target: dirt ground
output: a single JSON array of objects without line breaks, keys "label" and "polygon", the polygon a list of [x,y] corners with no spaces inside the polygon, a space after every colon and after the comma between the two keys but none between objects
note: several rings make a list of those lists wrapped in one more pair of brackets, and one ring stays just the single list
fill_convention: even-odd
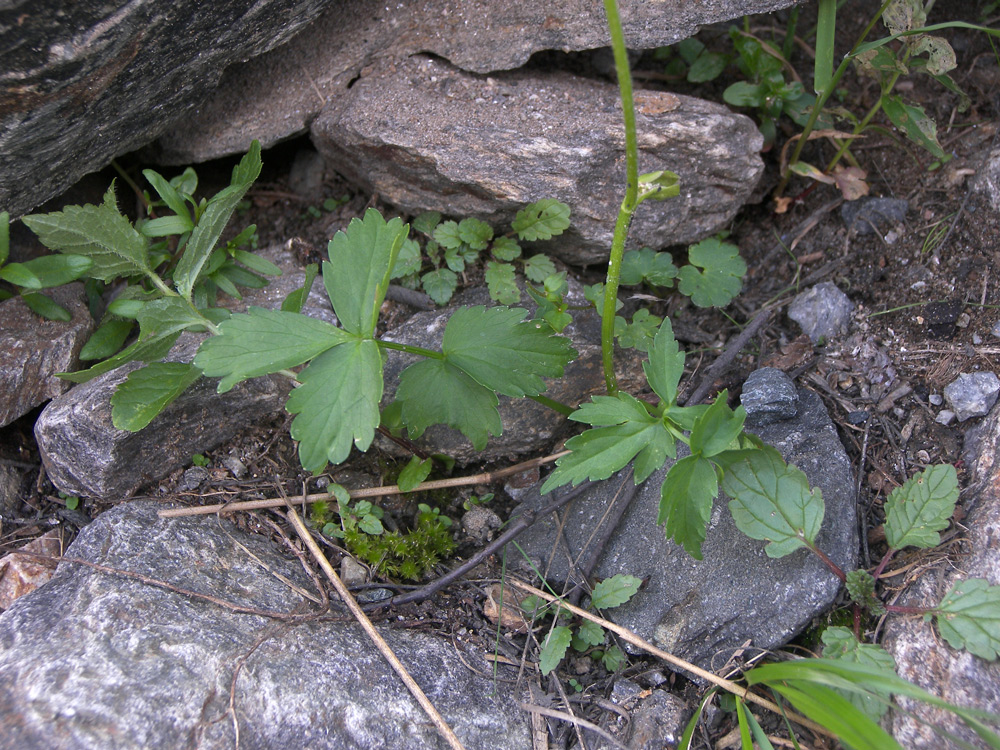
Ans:
[{"label": "dirt ground", "polygon": [[[692,385],[745,324],[764,309],[773,312],[769,323],[714,385],[738,397],[741,383],[751,371],[765,364],[778,367],[824,398],[855,468],[864,527],[863,557],[870,566],[881,557],[881,505],[889,492],[926,464],[953,463],[962,472],[963,424],[938,422],[937,396],[960,372],[997,371],[1000,337],[990,332],[1000,318],[1000,212],[970,188],[991,150],[1000,142],[1000,71],[985,35],[955,29],[941,33],[955,46],[959,66],[953,78],[972,97],[969,110],[959,113],[958,99],[926,76],[903,79],[901,93],[936,118],[940,142],[951,160],[931,171],[932,156],[905,140],[882,120],[851,149],[867,176],[872,195],[908,200],[905,221],[868,234],[849,231],[841,215],[841,202],[834,188],[795,178],[784,194],[796,199],[787,213],[776,214],[770,196],[777,183],[780,145],[797,130],[785,118],[776,146],[765,154],[766,170],[754,203],[743,208],[729,230],[749,268],[742,295],[725,311],[703,310],[666,291],[651,309],[682,322],[689,331],[689,381]],[[208,454],[209,478],[197,491],[179,491],[183,470],[143,492],[148,496],[192,503],[217,502],[228,497],[299,493],[304,479],[285,421],[259,427]],[[313,260],[333,232],[371,203],[391,213],[375,196],[359,194],[331,174],[324,185],[327,197],[348,199],[333,211],[315,211],[289,188],[288,173],[295,152],[309,144],[302,138],[264,153],[265,171],[249,196],[253,205],[239,224],[257,223],[262,246],[295,238],[304,260]],[[821,281],[834,282],[856,305],[850,333],[817,347],[784,314],[795,295]],[[42,475],[36,477],[19,524],[2,528],[0,550],[12,549],[59,523],[70,530],[103,510],[98,502],[70,511]],[[449,634],[494,632],[482,614],[483,585],[471,583],[449,589],[433,600],[402,613],[413,622]],[[736,78],[732,66],[720,81],[701,87],[665,80],[652,54],[638,60],[636,77],[643,86],[665,88],[721,101],[721,89]],[[31,432],[34,413],[2,431],[3,459],[38,464]],[[388,459],[372,453],[330,473],[333,481],[386,481]],[[564,675],[587,685],[586,696],[607,696],[612,680],[588,664],[569,664]],[[844,83],[853,112],[864,113],[879,96],[875,82],[849,74]],[[493,508],[502,514],[511,506],[499,486],[470,488],[447,499],[441,512],[457,519],[470,492],[496,492]],[[949,3],[948,16],[980,24],[986,3]],[[228,178],[229,163],[197,166],[207,191]],[[834,151],[822,140],[810,143],[805,155],[813,164],[825,163]],[[385,501],[386,512],[406,518],[420,498]],[[764,37],[783,15],[751,20],[752,30]],[[640,661],[625,670],[640,682],[659,668]],[[223,461],[235,455],[248,467],[242,480],[234,477]],[[549,56],[534,63],[586,66],[579,58]],[[709,30],[701,37],[709,47],[726,42],[724,31]],[[509,658],[519,659],[521,643],[516,636],[503,646]],[[860,28],[866,8],[853,8],[850,26]],[[139,156],[120,160],[127,170],[142,168]],[[587,284],[597,280],[594,271],[574,269]],[[716,739],[731,728],[726,719],[711,731]],[[458,556],[469,556],[477,547],[465,539]],[[592,703],[590,718],[597,721],[602,712]],[[673,248],[679,265],[685,249]],[[257,528],[252,515],[240,521]],[[846,32],[844,47],[855,33]]]}]

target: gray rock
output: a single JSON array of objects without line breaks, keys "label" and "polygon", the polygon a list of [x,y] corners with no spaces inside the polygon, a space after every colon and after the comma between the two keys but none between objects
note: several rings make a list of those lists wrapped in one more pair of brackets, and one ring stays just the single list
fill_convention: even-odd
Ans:
[{"label": "gray rock", "polygon": [[986,158],[984,166],[976,176],[972,186],[974,190],[985,195],[994,209],[1000,211],[1000,147],[991,151]]},{"label": "gray rock", "polygon": [[[0,616],[0,746],[5,750],[65,748],[102,750],[197,747],[211,749],[248,748],[384,748],[397,750],[439,746],[435,728],[369,640],[354,622],[313,620],[292,624],[243,613],[129,578],[63,562],[51,582],[19,600]],[[317,611],[315,606],[275,576],[276,572],[306,591],[314,589],[298,561],[280,552],[265,538],[244,532],[226,520],[159,519],[157,502],[127,502],[107,512],[82,531],[67,555],[139,574],[244,607],[284,613]],[[500,683],[470,671],[460,660],[481,661],[482,654],[463,644],[429,634],[381,626],[379,630],[467,747],[519,750],[530,745],[528,721]],[[230,691],[235,675],[234,714],[229,713]]]},{"label": "gray rock", "polygon": [[[216,394],[216,379],[199,379],[146,428],[135,433],[116,429],[111,422],[111,398],[118,385],[141,363],[131,363],[77,386],[52,401],[42,412],[35,426],[35,435],[49,479],[65,493],[114,501],[127,497],[143,485],[168,475],[171,471],[190,464],[191,456],[221,445],[243,429],[283,413],[284,402],[289,386],[283,377],[273,376],[244,382],[226,394]],[[305,274],[297,268],[289,250],[276,248],[262,253],[286,272],[262,290],[248,290],[239,308],[252,304],[264,307],[277,308],[288,292],[302,285]],[[337,319],[317,283],[304,308],[306,313],[334,323]],[[203,337],[185,333],[167,358],[176,361],[191,361]]]},{"label": "gray rock", "polygon": [[746,425],[748,429],[778,421],[794,418],[797,412],[798,402],[798,392],[792,379],[778,368],[764,367],[751,373],[747,378],[742,389],[741,402],[747,413]]},{"label": "gray rock", "polygon": [[848,228],[853,230],[859,235],[863,235],[887,231],[891,226],[905,222],[906,214],[909,207],[908,200],[878,197],[864,197],[854,201],[845,201],[841,207],[841,215]]},{"label": "gray rock", "polygon": [[43,292],[70,311],[72,318],[67,322],[45,320],[30,310],[20,297],[16,296],[0,303],[0,380],[3,384],[0,394],[0,426],[6,425],[44,402],[57,396],[69,389],[70,383],[55,377],[56,373],[77,369],[79,352],[94,329],[94,322],[88,310],[82,283],[73,283]]},{"label": "gray rock", "polygon": [[[390,5],[372,0],[341,0],[288,43],[264,55],[227,69],[217,90],[188,117],[163,136],[158,145],[164,163],[187,164],[243,151],[253,137],[268,145],[305,130],[327,103],[345,94],[356,78],[377,60],[398,62],[420,52],[431,52],[470,72],[483,73],[518,68],[535,52],[546,49],[578,50],[599,48],[609,44],[604,14],[598,7],[580,0],[561,0],[543,5],[505,0],[440,0]],[[647,49],[673,43],[696,33],[699,26],[793,5],[792,0],[730,0],[708,3],[690,3],[679,0],[659,0],[655,3],[624,3],[621,12],[627,42],[633,49]]]},{"label": "gray rock", "polygon": [[1000,338],[1000,320],[998,320],[993,326],[990,331],[993,336]]},{"label": "gray rock", "polygon": [[798,323],[814,344],[818,343],[821,339],[830,339],[847,332],[854,309],[850,300],[833,282],[822,282],[796,296],[789,308],[788,313],[789,318]]},{"label": "gray rock", "polygon": [[[949,562],[925,571],[896,603],[904,606],[934,607],[958,580],[985,578],[992,586],[1000,585],[1000,558],[996,553],[996,541],[1000,536],[1000,408],[994,408],[989,417],[967,435],[964,456],[970,476],[969,491],[962,494],[968,515],[963,523],[964,541],[962,552]],[[899,675],[949,702],[1000,714],[1000,661],[988,662],[967,652],[951,649],[937,633],[934,626],[918,617],[890,616],[886,624],[884,645],[895,658]],[[897,741],[909,750],[957,750],[959,746],[935,734],[925,725],[897,712],[892,718],[892,730]],[[977,748],[987,747],[951,713],[899,697],[900,703],[921,718],[943,728]]]},{"label": "gray rock", "polygon": [[198,466],[192,466],[185,471],[177,485],[177,492],[188,492],[196,490],[201,486],[201,484],[209,478],[209,472],[206,467]]},{"label": "gray rock", "polygon": [[[768,649],[782,645],[833,602],[841,584],[819,559],[803,548],[779,560],[766,556],[763,542],[751,540],[737,530],[723,498],[715,504],[703,548],[703,561],[695,560],[665,536],[662,527],[655,525],[666,466],[644,483],[610,539],[593,574],[602,579],[621,573],[642,577],[645,586],[629,603],[605,613],[612,619],[668,651],[707,668],[718,668],[749,639],[753,648]],[[817,543],[842,569],[851,570],[856,565],[858,537],[850,462],[819,396],[803,389],[799,394],[799,409],[796,418],[757,427],[756,434],[780,450],[785,459],[805,472],[811,484],[822,489],[826,515]],[[539,570],[546,571],[551,581],[564,581],[569,573],[568,559],[576,559],[616,497],[625,479],[616,476],[589,489],[569,506],[562,542],[558,535],[558,521],[550,516],[539,520],[517,540]],[[538,497],[537,490],[525,500],[529,507],[539,508],[550,499]],[[511,548],[508,559],[519,567],[520,554]]]},{"label": "gray rock", "polygon": [[962,373],[957,378],[944,388],[943,395],[960,421],[987,414],[997,401],[1000,391],[1000,380],[994,372],[978,372],[976,373]]},{"label": "gray rock", "polygon": [[[97,4],[55,0],[5,3],[0,8],[0,49],[5,50],[0,82],[0,203],[15,218],[69,187],[87,173],[105,166],[111,159],[148,143],[178,118],[188,122],[188,110],[217,85],[224,69],[231,63],[245,60],[289,40],[302,26],[334,3],[329,0],[229,0],[206,5],[196,0],[162,3],[127,0]],[[246,150],[252,137],[247,135],[238,150]]]},{"label": "gray rock", "polygon": [[313,149],[302,149],[296,153],[289,174],[289,186],[295,193],[309,200],[316,200],[321,197],[325,170],[325,164],[321,155]]},{"label": "gray rock", "polygon": [[24,483],[23,470],[16,467],[0,463],[0,514],[6,515],[16,512],[23,499],[22,490]]},{"label": "gray rock", "polygon": [[[572,208],[572,228],[544,246],[570,264],[606,262],[623,188],[624,146],[618,91],[614,86],[561,74],[545,75],[517,72],[487,78],[464,73],[437,59],[415,57],[359,79],[347,94],[331,102],[311,126],[315,143],[333,169],[407,211],[435,210],[458,216],[474,216],[495,225],[508,224],[523,205],[544,198],[556,198]],[[751,120],[720,105],[664,92],[638,91],[637,124],[643,171],[669,169],[680,175],[681,195],[666,202],[647,201],[631,225],[630,240],[636,246],[660,247],[702,239],[727,223],[749,196],[762,171],[760,133]]]}]

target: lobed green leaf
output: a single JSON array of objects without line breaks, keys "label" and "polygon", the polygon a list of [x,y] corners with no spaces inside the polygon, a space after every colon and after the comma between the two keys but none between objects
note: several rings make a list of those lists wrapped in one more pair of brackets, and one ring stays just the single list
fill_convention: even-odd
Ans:
[{"label": "lobed green leaf", "polygon": [[682,267],[678,273],[679,280],[678,288],[683,294],[690,296],[695,305],[700,307],[725,306],[739,293],[742,287],[742,278],[748,269],[739,254],[738,248],[731,244],[722,242],[715,238],[709,238],[698,243],[689,249],[689,265]]},{"label": "lobed green leaf", "polygon": [[424,274],[421,279],[424,290],[437,305],[445,305],[451,298],[457,288],[458,278],[454,272],[446,268],[442,268]]},{"label": "lobed green leaf", "polygon": [[608,609],[617,607],[629,601],[638,591],[642,583],[641,579],[631,575],[619,574],[600,582],[595,586],[591,595],[591,601],[593,606],[598,609]]},{"label": "lobed green leaf", "polygon": [[491,247],[491,253],[497,260],[504,261],[511,261],[519,257],[522,251],[520,246],[516,241],[509,237],[501,236],[494,240]]},{"label": "lobed green leaf", "polygon": [[664,252],[655,252],[649,248],[644,248],[637,250],[631,250],[625,253],[622,260],[620,276],[620,284],[627,286],[632,286],[647,282],[655,286],[671,287],[678,273],[678,268],[674,265],[671,254]]},{"label": "lobed green leaf", "polygon": [[458,224],[457,233],[462,242],[469,246],[472,250],[479,251],[486,249],[493,238],[493,230],[490,225],[480,220],[473,218],[465,218]]},{"label": "lobed green leaf", "polygon": [[154,362],[132,372],[124,382],[120,384],[111,398],[112,410],[112,423],[117,429],[135,432],[144,428],[186,389],[201,377],[201,370],[193,364],[178,362]]},{"label": "lobed green leaf", "polygon": [[553,199],[544,199],[529,205],[518,211],[511,226],[513,230],[521,240],[526,241],[547,240],[559,235],[570,226],[570,206]]},{"label": "lobed green leaf", "polygon": [[709,460],[697,455],[690,455],[676,462],[669,470],[661,488],[661,495],[657,523],[664,525],[666,535],[684,548],[695,559],[702,559],[701,546],[704,541],[713,503],[718,493],[718,480],[715,467]]},{"label": "lobed green leaf", "polygon": [[462,245],[463,241],[460,232],[458,223],[454,221],[447,221],[437,225],[433,232],[433,239],[440,245],[445,248],[457,249]]},{"label": "lobed green leaf", "polygon": [[572,641],[572,630],[567,626],[557,626],[551,630],[542,645],[540,656],[540,669],[543,676],[555,670],[564,657]]},{"label": "lobed green leaf", "polygon": [[728,406],[728,390],[723,390],[709,407],[695,421],[691,430],[689,445],[692,453],[712,457],[728,449],[741,434],[746,415],[745,409],[740,405],[735,411]]},{"label": "lobed green leaf", "polygon": [[[589,620],[584,620],[578,627],[574,639],[573,647],[580,651],[586,651],[588,647],[600,646],[604,642],[606,635],[604,630],[600,625]],[[577,648],[577,639],[584,648]]]},{"label": "lobed green leaf", "polygon": [[537,254],[532,256],[524,261],[524,272],[526,277],[533,282],[538,283],[542,283],[550,276],[556,273],[556,268],[554,262],[546,254]]},{"label": "lobed green leaf", "polygon": [[1000,652],[1000,586],[993,586],[983,579],[967,579],[957,583],[945,597],[935,613],[939,631],[953,648],[963,648],[975,655],[990,661],[995,660]]},{"label": "lobed green leaf", "polygon": [[931,549],[940,543],[939,532],[948,526],[959,496],[957,473],[953,465],[934,465],[912,477],[899,487],[892,491],[885,504],[886,518],[885,525],[886,541],[892,549],[901,549],[908,546]]},{"label": "lobed green leaf", "polygon": [[390,278],[395,279],[402,278],[416,274],[420,271],[422,264],[422,258],[419,244],[414,239],[406,238],[402,244],[391,274]]},{"label": "lobed green leaf", "polygon": [[518,303],[521,297],[521,293],[516,283],[514,266],[509,263],[500,263],[491,261],[486,264],[485,277],[490,297],[503,305],[510,305]]}]

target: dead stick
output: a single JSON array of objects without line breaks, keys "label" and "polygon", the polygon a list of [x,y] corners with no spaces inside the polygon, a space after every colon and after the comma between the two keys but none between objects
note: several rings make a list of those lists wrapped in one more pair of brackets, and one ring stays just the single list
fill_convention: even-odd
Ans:
[{"label": "dead stick", "polygon": [[[656,647],[627,629],[562,600],[559,600],[560,606],[615,633],[625,640],[655,656],[685,671],[720,687],[726,691],[777,713],[784,713],[789,719],[818,733],[831,737],[833,736],[828,730],[806,718],[790,712],[785,711],[776,704],[752,692],[748,688],[718,676],[691,663]],[[550,602],[557,601],[557,597],[512,577],[507,580],[513,586]]]},{"label": "dead stick", "polygon": [[464,750],[462,743],[394,653],[389,645],[378,632],[371,621],[329,563],[296,511],[289,504],[287,514],[300,538],[307,547],[355,618],[433,722],[441,735],[453,750]]},{"label": "dead stick", "polygon": [[[186,508],[159,510],[159,518],[170,518],[238,511],[282,507],[289,501],[301,504],[329,499],[329,492],[306,494],[295,500],[279,498],[208,505]],[[526,461],[507,468],[475,475],[423,482],[408,492],[414,492],[489,483],[554,461],[568,453],[568,450],[551,455]],[[350,498],[376,497],[397,494],[404,494],[397,485],[349,490]]]}]

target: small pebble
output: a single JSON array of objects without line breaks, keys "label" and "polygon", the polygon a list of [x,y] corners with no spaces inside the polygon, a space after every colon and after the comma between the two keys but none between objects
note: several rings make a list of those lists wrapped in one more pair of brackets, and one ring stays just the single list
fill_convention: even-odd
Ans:
[{"label": "small pebble", "polygon": [[991,334],[996,337],[1000,339],[1000,320],[998,320],[991,329]]},{"label": "small pebble", "polygon": [[928,398],[929,403],[935,406],[939,406],[943,404],[943,397],[939,394],[935,393],[929,395]]},{"label": "small pebble", "polygon": [[987,414],[997,401],[1000,394],[1000,380],[994,372],[977,372],[975,373],[962,373],[944,389],[944,396],[960,422]]},{"label": "small pebble", "polygon": [[177,488],[177,492],[184,492],[196,490],[209,476],[209,472],[207,468],[198,466],[194,466],[187,469],[178,483]]},{"label": "small pebble", "polygon": [[954,412],[947,409],[942,409],[935,418],[935,421],[943,425],[949,425],[954,420],[956,416]]},{"label": "small pebble", "polygon": [[235,478],[240,479],[244,477],[247,471],[247,467],[240,459],[235,456],[228,456],[221,461],[223,465]]},{"label": "small pebble", "polygon": [[868,420],[870,416],[869,412],[865,410],[856,410],[848,413],[846,418],[848,423],[852,425],[858,425],[862,424]]},{"label": "small pebble", "polygon": [[352,557],[346,556],[341,559],[341,570],[340,575],[343,582],[347,587],[356,586],[368,582],[369,576],[369,571]]}]

